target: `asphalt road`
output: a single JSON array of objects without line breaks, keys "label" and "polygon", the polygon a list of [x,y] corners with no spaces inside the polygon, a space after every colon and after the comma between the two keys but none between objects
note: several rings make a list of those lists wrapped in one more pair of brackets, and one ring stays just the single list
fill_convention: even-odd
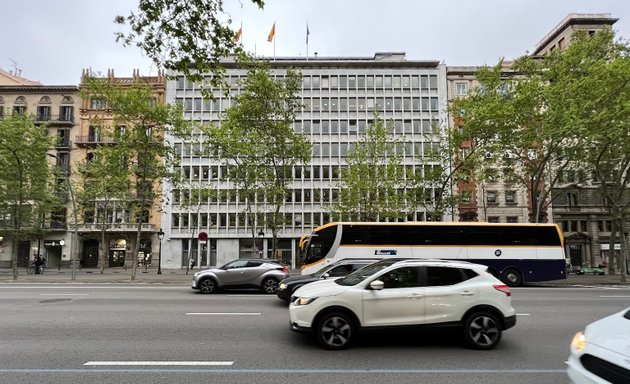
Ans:
[{"label": "asphalt road", "polygon": [[366,335],[353,349],[335,352],[321,350],[306,337],[288,331],[288,308],[274,296],[245,291],[208,295],[196,294],[187,284],[155,285],[119,284],[0,284],[0,383],[284,383],[525,383],[568,383],[564,363],[573,334],[589,322],[630,306],[630,287],[604,286],[588,288],[515,288],[513,302],[518,314],[517,325],[506,332],[500,345],[492,351],[472,351],[462,347],[457,334],[450,332],[405,332]]}]

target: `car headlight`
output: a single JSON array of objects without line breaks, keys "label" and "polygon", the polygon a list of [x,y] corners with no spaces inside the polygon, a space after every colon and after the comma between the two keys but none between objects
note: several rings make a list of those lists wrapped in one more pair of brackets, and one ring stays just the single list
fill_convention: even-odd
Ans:
[{"label": "car headlight", "polygon": [[583,351],[586,347],[586,336],[583,330],[579,332],[577,332],[573,338],[571,343],[571,347],[574,351],[579,352]]},{"label": "car headlight", "polygon": [[293,304],[297,306],[303,305],[307,305],[314,301],[317,298],[315,297],[298,297],[298,298],[294,300]]},{"label": "car headlight", "polygon": [[287,285],[286,283],[282,283],[279,285],[279,289],[283,290],[287,289]]}]

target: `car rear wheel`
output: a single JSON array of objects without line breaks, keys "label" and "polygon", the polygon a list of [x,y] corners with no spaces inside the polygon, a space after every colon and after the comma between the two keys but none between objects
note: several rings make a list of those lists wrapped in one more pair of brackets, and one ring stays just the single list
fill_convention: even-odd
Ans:
[{"label": "car rear wheel", "polygon": [[508,286],[513,287],[517,287],[522,285],[523,281],[521,274],[516,270],[510,268],[503,272],[503,280]]},{"label": "car rear wheel", "polygon": [[470,315],[466,320],[464,326],[464,334],[465,340],[468,346],[473,349],[486,350],[494,348],[497,345],[501,338],[502,332],[501,326],[496,316],[488,312],[477,312]]},{"label": "car rear wheel", "polygon": [[206,278],[204,279],[203,279],[198,283],[199,287],[199,291],[203,294],[208,294],[216,292],[217,288],[216,283],[210,278]]},{"label": "car rear wheel", "polygon": [[352,319],[346,314],[338,312],[332,312],[321,317],[317,323],[316,332],[317,341],[323,348],[331,350],[339,350],[348,348],[354,339],[356,328]]},{"label": "car rear wheel", "polygon": [[272,278],[268,278],[263,281],[262,285],[262,289],[265,293],[270,294],[275,294],[277,291],[279,284],[279,283],[276,279]]}]

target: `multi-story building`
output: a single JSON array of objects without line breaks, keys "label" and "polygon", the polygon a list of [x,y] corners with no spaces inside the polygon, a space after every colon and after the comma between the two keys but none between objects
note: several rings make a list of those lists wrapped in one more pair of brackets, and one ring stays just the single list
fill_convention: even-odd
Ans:
[{"label": "multi-story building", "polygon": [[[565,235],[566,243],[566,253],[573,266],[588,265],[593,266],[604,265],[608,263],[613,252],[618,254],[621,247],[619,238],[617,233],[617,243],[613,245],[614,249],[611,252],[610,245],[612,224],[609,210],[601,190],[600,182],[588,176],[572,170],[567,170],[553,192],[554,196],[559,196],[553,201],[552,220],[561,226]],[[605,27],[611,27],[619,20],[606,13],[601,14],[569,14],[538,43],[532,55],[544,55],[555,50],[562,50],[568,47],[573,33],[578,30],[585,30],[591,35]]]},{"label": "multi-story building", "polygon": [[[15,73],[10,73],[0,69],[0,118],[16,113],[32,117],[35,123],[46,127],[48,136],[56,138],[54,146],[48,152],[50,163],[61,167],[63,171],[62,175],[64,179],[70,176],[70,155],[73,144],[71,140],[72,135],[78,127],[78,108],[81,102],[78,86],[68,85],[45,85],[26,79]],[[18,247],[18,267],[25,267],[29,265],[29,260],[38,254],[46,258],[48,268],[54,268],[69,265],[71,258],[71,241],[69,233],[72,224],[71,220],[70,195],[66,193],[63,197],[68,204],[63,208],[44,218],[39,229],[41,236],[30,239],[25,239],[16,245],[6,240],[0,242],[0,267],[9,267],[13,245]]]},{"label": "multi-story building", "polygon": [[[551,194],[554,198],[543,215],[550,221],[560,224],[564,232],[566,240],[566,253],[573,265],[591,264],[598,265],[609,261],[610,217],[603,200],[598,191],[598,185],[576,177],[568,172],[566,176]],[[527,222],[532,213],[531,195],[524,186],[508,182],[503,177],[480,182],[474,181],[456,184],[456,190],[462,198],[457,210],[459,215],[458,219],[464,221],[475,220],[491,222]],[[618,20],[609,14],[569,14],[537,44],[532,54],[534,56],[542,56],[555,50],[562,50],[569,46],[573,33],[578,30],[585,30],[592,35],[606,26],[610,27]],[[479,67],[465,67],[447,66],[448,95],[449,101],[457,97],[465,97],[469,90],[477,85],[475,75]],[[514,75],[510,70],[510,62],[506,62],[503,71],[507,78]]]},{"label": "multi-story building", "polygon": [[[136,239],[138,220],[142,220],[142,228],[138,259],[142,266],[154,265],[157,260],[159,241],[157,234],[160,227],[160,203],[155,201],[149,211],[141,215],[133,215],[125,204],[106,204],[102,201],[96,201],[83,207],[78,227],[80,256],[81,265],[85,267],[97,267],[99,247],[101,240],[101,232],[105,229],[106,235],[104,250],[108,253],[105,267],[130,267],[133,262],[133,251]],[[104,130],[125,130],[124,122],[114,120],[114,115],[104,99],[97,98],[84,98],[80,108],[80,121],[76,133],[73,137],[75,146],[72,163],[76,164],[92,157],[94,149],[100,145],[116,145],[111,135],[104,135]],[[156,76],[140,76],[139,71],[134,70],[132,77],[116,77],[113,70],[109,70],[105,78],[109,82],[123,88],[141,83],[150,87],[157,103],[165,103],[166,78],[161,72]],[[86,69],[82,75],[81,87],[85,87],[87,78],[92,74]]]},{"label": "multi-story building", "polygon": [[[198,206],[182,206],[178,199],[179,191],[173,191],[171,186],[164,186],[166,200],[162,217],[162,227],[166,234],[163,244],[163,267],[177,268],[188,265],[190,256],[200,266],[217,265],[251,252],[255,249],[253,241],[262,242],[262,253],[268,257],[279,258],[296,266],[296,251],[299,238],[319,225],[329,222],[330,206],[338,197],[340,167],[344,166],[349,149],[361,136],[374,119],[373,110],[377,111],[381,118],[392,121],[394,134],[405,141],[404,164],[415,171],[420,171],[418,158],[429,155],[438,143],[440,126],[444,128],[446,100],[446,67],[437,61],[407,60],[404,53],[378,53],[371,57],[323,57],[275,58],[269,62],[272,74],[282,77],[288,67],[298,70],[303,74],[302,87],[298,95],[304,106],[298,113],[294,125],[294,131],[306,135],[312,143],[313,156],[309,165],[294,168],[292,190],[284,208],[287,223],[280,229],[277,255],[269,254],[268,240],[270,233],[263,228],[253,228],[261,237],[254,240],[247,225],[242,198],[233,190],[226,199],[208,201]],[[182,103],[186,117],[194,121],[221,124],[221,114],[230,106],[231,98],[218,89],[213,90],[215,100],[203,100],[200,88],[180,74],[176,80],[169,81],[167,88],[167,103]],[[200,155],[196,149],[199,144],[188,143],[178,138],[170,138],[180,154],[180,170],[190,184],[210,186],[218,190],[230,188],[224,177],[225,170],[217,159]],[[226,60],[227,78],[233,92],[239,92],[239,82],[247,72]],[[425,212],[419,209],[407,219],[425,221]],[[197,237],[200,232],[206,232],[209,238],[206,244],[199,243]]]},{"label": "multi-story building", "polygon": [[[529,222],[528,218],[531,213],[531,200],[526,188],[514,180],[507,180],[501,176],[500,169],[495,169],[495,173],[489,172],[487,177],[479,178],[474,174],[465,174],[465,172],[459,172],[454,183],[455,191],[459,198],[459,202],[456,210],[457,214],[455,220],[462,221],[481,221],[497,223],[506,223]],[[470,66],[447,66],[447,88],[449,104],[457,98],[465,97],[472,88],[479,86],[475,76],[480,67]],[[485,163],[480,165],[490,168],[497,168],[497,163],[494,158],[497,154],[485,153]],[[515,75],[510,69],[511,62],[505,61],[502,70],[507,79]],[[462,147],[463,151],[468,150],[473,143],[465,142]],[[457,126],[457,122],[451,117],[449,121],[453,130]],[[457,163],[460,151],[455,151],[453,161]],[[509,156],[508,153],[501,156]]]}]

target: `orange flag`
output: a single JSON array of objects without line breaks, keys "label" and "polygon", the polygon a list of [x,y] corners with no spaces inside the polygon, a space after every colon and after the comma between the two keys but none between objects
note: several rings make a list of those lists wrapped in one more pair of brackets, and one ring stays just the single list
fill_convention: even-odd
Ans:
[{"label": "orange flag", "polygon": [[268,42],[272,42],[275,35],[275,21],[270,32],[268,36]]}]

